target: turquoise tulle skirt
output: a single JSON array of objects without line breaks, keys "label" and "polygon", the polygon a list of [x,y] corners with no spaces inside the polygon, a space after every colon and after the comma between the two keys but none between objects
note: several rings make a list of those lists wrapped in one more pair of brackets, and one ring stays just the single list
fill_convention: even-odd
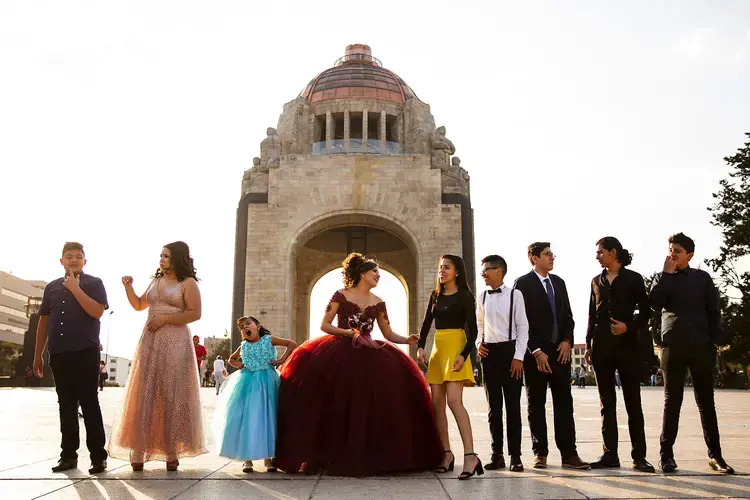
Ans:
[{"label": "turquoise tulle skirt", "polygon": [[234,372],[224,381],[217,403],[213,421],[213,430],[218,454],[225,457],[240,460],[256,460],[273,457],[275,453],[277,423],[276,418],[279,385],[280,381],[277,371],[271,366],[265,369],[254,371],[243,369]]}]

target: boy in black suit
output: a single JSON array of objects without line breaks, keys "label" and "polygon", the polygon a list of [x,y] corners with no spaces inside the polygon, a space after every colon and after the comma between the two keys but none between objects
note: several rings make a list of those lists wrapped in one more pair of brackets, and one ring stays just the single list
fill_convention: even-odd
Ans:
[{"label": "boy in black suit", "polygon": [[573,334],[574,324],[567,290],[563,279],[549,273],[553,269],[555,257],[550,248],[550,242],[534,242],[528,248],[528,256],[533,268],[531,272],[519,278],[516,283],[516,288],[521,291],[525,299],[525,305],[529,326],[528,352],[525,357],[524,366],[528,407],[528,420],[533,443],[532,448],[535,455],[534,468],[543,468],[547,466],[548,445],[545,409],[546,391],[548,383],[552,392],[554,412],[555,442],[561,454],[563,468],[590,469],[589,464],[581,460],[577,453],[571,389],[571,349],[574,342]]}]

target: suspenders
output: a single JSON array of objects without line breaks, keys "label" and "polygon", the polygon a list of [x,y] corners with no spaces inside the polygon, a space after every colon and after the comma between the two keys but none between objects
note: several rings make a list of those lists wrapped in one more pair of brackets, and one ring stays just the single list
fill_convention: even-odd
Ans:
[{"label": "suspenders", "polygon": [[[515,283],[511,291],[510,300],[509,323],[509,341],[513,341],[513,325],[514,327],[513,319],[514,307],[513,309],[514,293],[516,289]],[[484,290],[482,297],[482,314],[485,315],[485,303],[488,291]],[[484,333],[484,328],[482,334],[482,344],[485,340]]]}]

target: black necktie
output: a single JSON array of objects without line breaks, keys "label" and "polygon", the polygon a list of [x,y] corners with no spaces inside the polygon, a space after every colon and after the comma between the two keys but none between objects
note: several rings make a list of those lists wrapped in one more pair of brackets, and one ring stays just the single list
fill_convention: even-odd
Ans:
[{"label": "black necktie", "polygon": [[490,295],[496,293],[502,293],[502,289],[500,288],[492,290],[488,290],[488,292]]}]

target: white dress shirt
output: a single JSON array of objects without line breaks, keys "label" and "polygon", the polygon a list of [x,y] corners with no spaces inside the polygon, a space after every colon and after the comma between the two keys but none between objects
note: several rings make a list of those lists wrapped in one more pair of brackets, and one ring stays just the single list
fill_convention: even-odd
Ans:
[{"label": "white dress shirt", "polygon": [[[477,315],[478,333],[477,346],[481,343],[483,335],[485,343],[506,342],[510,340],[509,336],[510,302],[511,289],[503,284],[496,293],[490,294],[488,290],[481,293],[477,301]],[[525,305],[522,292],[518,290],[513,290],[513,336],[516,341],[514,359],[523,360],[527,347],[529,335],[529,326],[525,310]]]},{"label": "white dress shirt", "polygon": [[545,280],[549,279],[550,287],[552,288],[553,294],[553,298],[555,295],[554,285],[551,278],[549,274],[549,272],[546,277],[545,277],[540,274],[534,269],[533,270],[534,272],[540,280],[545,291],[546,293],[546,285]]}]

